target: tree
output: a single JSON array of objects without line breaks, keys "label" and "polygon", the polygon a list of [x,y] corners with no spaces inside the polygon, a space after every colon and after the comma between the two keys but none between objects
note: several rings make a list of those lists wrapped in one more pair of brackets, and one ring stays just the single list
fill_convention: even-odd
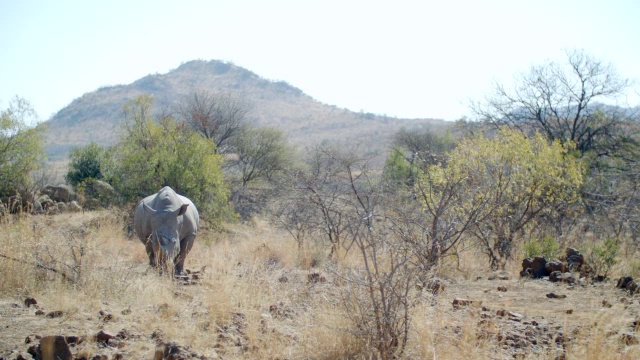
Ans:
[{"label": "tree", "polygon": [[37,116],[29,102],[22,98],[16,97],[10,102],[8,107],[0,112],[0,197],[14,195],[19,189],[28,185],[31,180],[30,173],[40,168],[45,158],[45,154],[42,147],[43,139],[43,126],[31,127],[28,123],[34,121]]},{"label": "tree", "polygon": [[251,104],[244,98],[235,94],[222,92],[212,93],[205,91],[198,91],[184,98],[176,107],[176,111],[180,119],[184,121],[190,127],[204,136],[205,138],[213,140],[217,152],[224,154],[231,152],[230,142],[232,138],[240,134],[247,126],[249,122],[247,116],[251,109]]},{"label": "tree", "polygon": [[284,135],[280,130],[272,128],[249,128],[237,136],[232,142],[235,152],[235,159],[231,161],[239,172],[243,189],[249,183],[261,179],[271,179],[275,174],[284,170],[291,161],[290,154],[291,150],[287,146],[286,139]]},{"label": "tree", "polygon": [[440,134],[435,132],[430,129],[413,129],[411,130],[401,129],[394,135],[390,153],[386,161],[384,171],[384,176],[387,181],[391,181],[397,185],[403,183],[409,186],[413,186],[416,177],[423,167],[427,164],[434,164],[444,160],[443,154],[455,148],[455,143],[450,133]]},{"label": "tree", "polygon": [[479,136],[462,140],[451,154],[447,164],[448,171],[459,173],[466,178],[470,185],[464,189],[478,189],[468,196],[470,201],[487,201],[488,205],[479,217],[483,221],[475,221],[470,231],[479,240],[482,247],[486,252],[493,268],[503,268],[507,260],[511,258],[514,243],[530,230],[543,218],[548,219],[561,209],[579,201],[584,171],[583,161],[570,154],[571,144],[565,146],[558,140],[551,143],[541,134],[537,133],[527,138],[518,130],[501,129],[493,139]]},{"label": "tree", "polygon": [[629,84],[628,80],[620,78],[612,66],[602,62],[580,51],[567,51],[567,62],[563,64],[554,62],[532,67],[529,73],[523,74],[516,78],[514,88],[510,90],[501,84],[496,84],[493,94],[482,104],[473,104],[472,109],[481,119],[498,127],[505,125],[531,134],[537,131],[543,134],[551,141],[558,140],[563,144],[574,143],[577,150],[583,153],[594,150],[599,156],[608,155],[629,139],[623,128],[630,118],[630,113],[618,107],[604,105],[609,101],[614,100],[625,92]]},{"label": "tree", "polygon": [[69,169],[65,177],[66,181],[73,186],[75,186],[87,179],[93,179],[100,180],[104,178],[102,171],[103,163],[106,152],[104,148],[93,142],[83,147],[76,147],[72,149],[68,156],[69,158]]},{"label": "tree", "polygon": [[126,200],[133,201],[158,191],[162,186],[169,186],[194,201],[199,210],[215,221],[231,214],[228,205],[229,190],[223,178],[221,167],[222,156],[211,151],[215,145],[210,140],[200,136],[182,123],[176,122],[171,116],[164,116],[156,122],[151,118],[150,111],[153,99],[144,95],[125,105],[125,117],[121,126],[123,134],[121,140],[113,149],[113,161],[108,165],[107,176],[116,190],[122,194]]}]

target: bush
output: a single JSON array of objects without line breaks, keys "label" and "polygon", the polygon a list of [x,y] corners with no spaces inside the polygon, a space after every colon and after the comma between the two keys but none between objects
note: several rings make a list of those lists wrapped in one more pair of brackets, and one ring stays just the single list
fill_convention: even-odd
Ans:
[{"label": "bush", "polygon": [[546,236],[536,241],[530,241],[524,245],[524,253],[525,258],[532,258],[540,256],[548,260],[556,258],[558,254],[559,250],[559,245],[553,236]]},{"label": "bush", "polygon": [[103,160],[106,155],[105,149],[93,142],[85,146],[73,148],[68,156],[69,160],[69,169],[64,179],[71,185],[75,187],[80,183],[88,179],[94,179],[99,180],[103,179],[102,166]]},{"label": "bush", "polygon": [[611,238],[607,238],[602,244],[594,246],[589,257],[589,264],[592,265],[596,275],[601,275],[605,277],[608,275],[611,269],[617,262],[617,256],[619,249],[617,242]]}]

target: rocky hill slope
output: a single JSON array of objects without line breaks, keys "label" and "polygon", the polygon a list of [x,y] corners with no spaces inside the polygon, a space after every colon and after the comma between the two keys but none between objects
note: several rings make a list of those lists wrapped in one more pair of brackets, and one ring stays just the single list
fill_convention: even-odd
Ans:
[{"label": "rocky hill slope", "polygon": [[432,126],[445,127],[447,122],[434,119],[401,119],[352,111],[321,103],[285,82],[267,80],[246,69],[232,64],[214,60],[210,61],[197,60],[188,62],[165,74],[148,75],[130,84],[104,87],[77,98],[47,121],[46,147],[50,160],[63,159],[71,147],[84,145],[92,141],[102,145],[113,145],[117,139],[117,127],[122,115],[123,104],[144,93],[153,95],[155,99],[155,110],[168,109],[179,100],[195,91],[204,90],[211,92],[223,91],[236,93],[246,98],[253,106],[250,115],[258,125],[267,125],[282,129],[289,137],[291,143],[306,146],[321,142],[360,143],[369,153],[382,153],[391,135],[402,127]]}]

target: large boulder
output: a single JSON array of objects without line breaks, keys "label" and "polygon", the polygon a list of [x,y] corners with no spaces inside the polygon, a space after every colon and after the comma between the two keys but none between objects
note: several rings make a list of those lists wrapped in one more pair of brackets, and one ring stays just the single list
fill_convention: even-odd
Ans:
[{"label": "large boulder", "polygon": [[529,276],[535,279],[538,279],[549,275],[546,269],[547,260],[543,257],[535,257],[534,259],[528,258],[524,259],[522,263],[522,270],[520,273],[521,277]]},{"label": "large boulder", "polygon": [[562,262],[558,260],[555,260],[548,262],[545,267],[548,273],[550,274],[555,271],[559,271],[563,273],[567,271],[566,265]]},{"label": "large boulder", "polygon": [[584,257],[577,249],[571,248],[566,248],[566,258],[567,266],[569,270],[578,272],[581,271],[582,267],[586,262]]},{"label": "large boulder", "polygon": [[50,185],[46,186],[43,192],[47,195],[53,200],[57,202],[63,202],[67,203],[72,200],[73,193],[70,187],[66,185],[62,184],[63,185]]},{"label": "large boulder", "polygon": [[68,211],[73,212],[77,212],[82,211],[82,208],[77,201],[74,200],[69,203],[67,207]]}]

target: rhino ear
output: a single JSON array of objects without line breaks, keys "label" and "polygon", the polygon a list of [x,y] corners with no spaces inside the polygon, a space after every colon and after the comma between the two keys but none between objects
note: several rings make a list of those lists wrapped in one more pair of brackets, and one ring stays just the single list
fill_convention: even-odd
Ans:
[{"label": "rhino ear", "polygon": [[155,210],[150,207],[145,203],[143,201],[143,207],[145,211],[146,212],[152,214],[156,213],[156,210]]},{"label": "rhino ear", "polygon": [[177,216],[183,215],[186,211],[189,205],[190,204],[183,204],[181,207],[176,210],[177,212]]}]

